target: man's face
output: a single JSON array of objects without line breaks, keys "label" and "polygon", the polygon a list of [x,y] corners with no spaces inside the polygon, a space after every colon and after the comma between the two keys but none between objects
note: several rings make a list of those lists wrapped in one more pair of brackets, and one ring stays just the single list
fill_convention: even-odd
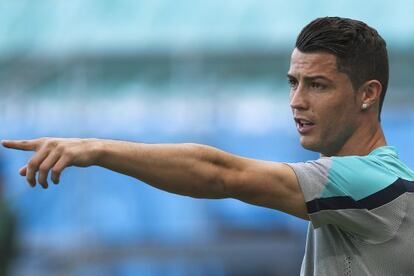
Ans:
[{"label": "man's face", "polygon": [[303,53],[294,48],[291,58],[291,62],[288,77],[291,86],[290,97],[290,104],[300,137],[301,144],[304,148],[321,153],[326,156],[336,155],[354,132],[358,124],[357,122],[359,110],[359,104],[351,82],[348,76],[344,73],[338,71],[336,57],[329,53],[320,52],[312,53]]}]

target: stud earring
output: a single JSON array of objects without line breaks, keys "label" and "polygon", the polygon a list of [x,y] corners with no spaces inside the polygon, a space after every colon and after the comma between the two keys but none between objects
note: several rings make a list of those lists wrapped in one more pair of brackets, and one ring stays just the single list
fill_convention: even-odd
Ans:
[{"label": "stud earring", "polygon": [[367,103],[363,103],[365,104],[362,104],[362,110],[366,110],[368,108],[368,104]]}]

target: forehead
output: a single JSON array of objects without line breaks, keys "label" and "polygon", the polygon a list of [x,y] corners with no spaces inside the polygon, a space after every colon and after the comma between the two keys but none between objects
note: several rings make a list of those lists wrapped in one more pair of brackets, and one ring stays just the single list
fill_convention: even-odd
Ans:
[{"label": "forehead", "polygon": [[324,52],[304,53],[295,48],[292,53],[290,66],[289,73],[291,75],[334,75],[340,73],[337,69],[337,58],[332,54]]}]

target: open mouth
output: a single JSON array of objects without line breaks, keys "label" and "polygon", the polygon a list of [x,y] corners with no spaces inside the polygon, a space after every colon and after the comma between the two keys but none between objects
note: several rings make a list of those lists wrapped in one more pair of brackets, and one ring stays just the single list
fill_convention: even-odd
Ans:
[{"label": "open mouth", "polygon": [[302,134],[305,134],[312,130],[315,124],[312,122],[305,119],[302,119],[297,118],[293,119],[295,120],[298,131]]}]

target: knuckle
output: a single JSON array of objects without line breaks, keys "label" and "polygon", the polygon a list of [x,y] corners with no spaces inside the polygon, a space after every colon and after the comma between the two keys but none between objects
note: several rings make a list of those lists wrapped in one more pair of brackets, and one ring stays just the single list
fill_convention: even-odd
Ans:
[{"label": "knuckle", "polygon": [[66,149],[64,154],[67,159],[72,159],[74,156],[74,154],[71,150],[67,149]]},{"label": "knuckle", "polygon": [[67,154],[68,150],[69,151],[68,147],[66,147],[66,146],[62,144],[63,145],[59,145],[61,146],[59,147],[62,153],[63,154]]},{"label": "knuckle", "polygon": [[49,168],[48,167],[47,165],[41,165],[39,168],[39,172],[43,173],[47,172]]},{"label": "knuckle", "polygon": [[51,148],[55,148],[57,145],[57,141],[52,139],[48,139],[50,140],[46,140],[44,144],[45,147],[51,149]]},{"label": "knuckle", "polygon": [[28,163],[28,168],[31,169],[36,169],[38,165],[36,161],[32,159],[32,161],[31,159]]},{"label": "knuckle", "polygon": [[55,148],[56,148],[56,151],[60,153],[64,152],[65,148],[63,144],[57,144]]}]

